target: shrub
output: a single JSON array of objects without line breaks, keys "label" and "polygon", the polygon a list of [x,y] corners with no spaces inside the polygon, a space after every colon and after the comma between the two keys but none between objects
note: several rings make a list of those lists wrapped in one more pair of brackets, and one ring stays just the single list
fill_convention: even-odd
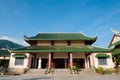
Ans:
[{"label": "shrub", "polygon": [[98,67],[97,69],[96,67],[96,72],[100,74],[103,74],[104,70],[103,67]]},{"label": "shrub", "polygon": [[71,74],[78,74],[79,68],[76,66],[69,67],[71,66],[68,67],[71,72]]},{"label": "shrub", "polygon": [[111,71],[108,69],[106,69],[106,71],[105,69],[103,73],[106,74],[111,74]]}]

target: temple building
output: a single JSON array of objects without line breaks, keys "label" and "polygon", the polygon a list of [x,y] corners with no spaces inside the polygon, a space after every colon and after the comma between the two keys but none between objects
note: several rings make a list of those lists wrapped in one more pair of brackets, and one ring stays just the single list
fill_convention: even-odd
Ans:
[{"label": "temple building", "polygon": [[14,49],[9,49],[10,53],[11,53],[9,65],[9,68],[39,68],[43,69],[47,67],[51,67],[51,66],[57,69],[57,68],[62,69],[74,66],[78,66],[80,68],[87,69],[85,68],[97,67],[101,66],[105,68],[113,68],[114,66],[113,64],[111,52],[113,51],[113,48],[103,48],[92,46],[92,44],[96,41],[97,37],[90,37],[85,35],[81,33],[39,33],[35,36],[30,37],[24,36],[24,39],[30,46]]},{"label": "temple building", "polygon": [[114,33],[111,41],[110,42],[109,48],[110,47],[114,47],[114,49],[112,53],[113,59],[115,63],[116,61],[117,65],[120,65],[120,32],[115,30],[112,30],[113,34]]}]

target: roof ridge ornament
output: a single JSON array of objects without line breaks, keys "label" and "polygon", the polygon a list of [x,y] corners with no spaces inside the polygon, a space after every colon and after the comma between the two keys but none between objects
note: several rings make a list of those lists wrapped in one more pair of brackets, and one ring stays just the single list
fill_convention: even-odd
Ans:
[{"label": "roof ridge ornament", "polygon": [[117,31],[111,28],[111,31],[115,34],[120,36],[120,31]]},{"label": "roof ridge ornament", "polygon": [[6,45],[6,49],[9,50],[7,51],[11,53],[12,51],[13,50],[9,47],[7,46],[9,45]]}]

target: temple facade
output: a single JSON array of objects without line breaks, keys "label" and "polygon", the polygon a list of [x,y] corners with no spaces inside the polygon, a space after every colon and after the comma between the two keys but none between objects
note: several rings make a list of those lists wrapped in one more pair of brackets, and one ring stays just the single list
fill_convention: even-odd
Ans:
[{"label": "temple facade", "polygon": [[51,66],[57,69],[57,68],[62,69],[74,66],[76,66],[80,68],[87,69],[85,68],[97,67],[101,66],[105,68],[113,68],[114,66],[112,59],[112,55],[111,53],[113,50],[113,48],[103,48],[92,46],[92,44],[96,41],[97,37],[90,37],[85,35],[81,33],[39,33],[35,36],[30,37],[24,36],[24,39],[30,46],[20,48],[16,49],[9,49],[10,53],[11,53],[10,57],[9,68],[38,68],[43,69],[47,67],[51,67]]}]

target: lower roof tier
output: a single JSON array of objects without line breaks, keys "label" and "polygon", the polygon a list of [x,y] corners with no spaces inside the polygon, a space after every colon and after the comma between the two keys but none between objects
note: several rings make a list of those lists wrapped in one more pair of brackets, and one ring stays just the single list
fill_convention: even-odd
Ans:
[{"label": "lower roof tier", "polygon": [[10,56],[10,52],[9,54],[8,50],[0,50],[0,56],[9,57]]},{"label": "lower roof tier", "polygon": [[118,41],[109,46],[109,47],[116,46],[114,47],[119,46],[120,46],[120,41]]},{"label": "lower roof tier", "polygon": [[85,46],[81,45],[83,46],[30,46],[16,49],[12,50],[9,51],[14,52],[22,52],[20,53],[25,52],[109,52],[113,51],[113,48],[106,48],[108,49],[96,47],[88,45],[83,45]]},{"label": "lower roof tier", "polygon": [[117,49],[113,51],[112,54],[114,56],[116,56],[120,55],[120,49]]}]

